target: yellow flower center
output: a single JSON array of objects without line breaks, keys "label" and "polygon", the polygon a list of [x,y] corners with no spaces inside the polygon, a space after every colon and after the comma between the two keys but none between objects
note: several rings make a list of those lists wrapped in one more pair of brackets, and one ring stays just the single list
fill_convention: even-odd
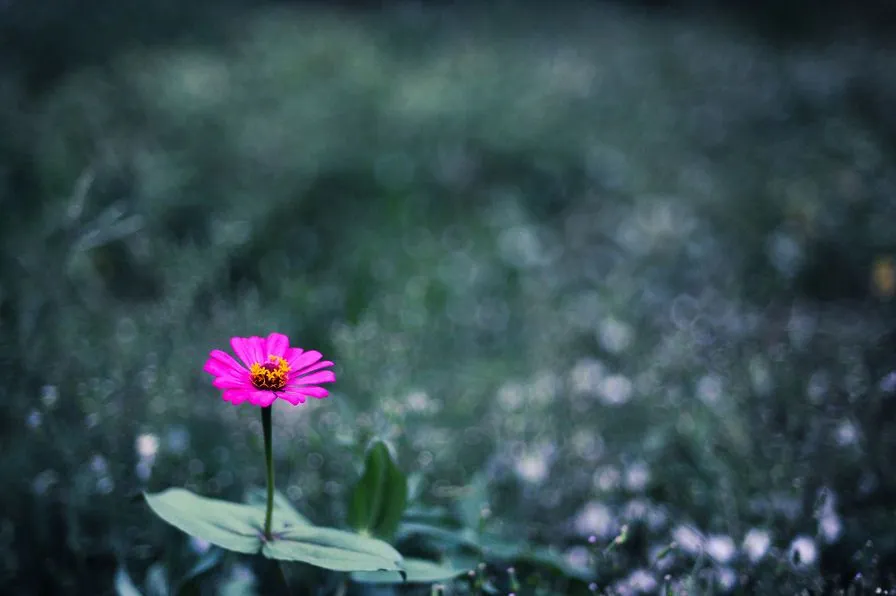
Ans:
[{"label": "yellow flower center", "polygon": [[250,368],[250,376],[253,386],[260,390],[277,391],[284,389],[288,381],[288,376],[290,369],[286,360],[281,357],[271,355],[267,363],[255,363]]}]

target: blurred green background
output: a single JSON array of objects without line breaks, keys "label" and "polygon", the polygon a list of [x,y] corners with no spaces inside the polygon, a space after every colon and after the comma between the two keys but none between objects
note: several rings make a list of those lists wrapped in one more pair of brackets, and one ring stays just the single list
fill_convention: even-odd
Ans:
[{"label": "blurred green background", "polygon": [[[331,399],[274,411],[277,484],[301,512],[321,524],[344,525],[347,495],[369,439],[383,437],[395,447],[401,469],[419,479],[420,502],[449,505],[480,472],[489,480],[491,514],[511,535],[554,547],[571,563],[587,562],[587,537],[606,545],[628,523],[634,534],[598,587],[611,593],[648,593],[695,578],[714,592],[767,593],[896,587],[896,483],[891,472],[896,440],[896,75],[896,49],[869,27],[804,26],[803,12],[687,10],[604,3],[360,6],[282,3],[40,3],[0,3],[4,60],[0,63],[0,358],[3,417],[0,421],[0,592],[11,594],[112,594],[115,570],[125,566],[135,575],[192,547],[132,498],[141,491],[183,486],[209,496],[234,499],[263,482],[258,411],[223,403],[201,369],[207,353],[235,336],[281,332],[335,361],[339,380]],[[206,593],[268,593],[262,571],[233,559],[214,572]],[[674,540],[678,547],[657,563],[656,554]]]}]

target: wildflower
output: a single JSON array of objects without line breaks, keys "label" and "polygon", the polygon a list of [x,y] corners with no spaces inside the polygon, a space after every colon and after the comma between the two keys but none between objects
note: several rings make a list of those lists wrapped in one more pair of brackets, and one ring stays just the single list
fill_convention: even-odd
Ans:
[{"label": "wildflower", "polygon": [[268,407],[278,398],[283,399],[294,405],[303,404],[307,397],[322,399],[328,397],[329,391],[319,385],[335,381],[333,370],[322,370],[333,366],[333,362],[321,360],[322,356],[318,351],[305,351],[299,348],[290,347],[288,338],[284,334],[272,333],[266,338],[258,337],[233,337],[230,342],[234,352],[243,364],[221,350],[212,350],[203,370],[215,377],[213,385],[222,390],[222,398],[234,404],[246,401],[259,407]]},{"label": "wildflower", "polygon": [[729,592],[733,590],[737,583],[737,574],[731,567],[723,567],[716,570],[716,578],[719,586],[723,592]]},{"label": "wildflower", "polygon": [[771,544],[771,538],[768,532],[755,528],[748,531],[743,542],[743,548],[750,560],[755,563],[765,556]]},{"label": "wildflower", "polygon": [[42,416],[40,412],[36,410],[32,410],[29,414],[26,420],[26,424],[30,429],[34,429],[38,428],[41,424],[42,420]]},{"label": "wildflower", "polygon": [[842,532],[842,523],[836,513],[823,515],[819,521],[819,529],[820,533],[824,538],[826,542],[831,543],[836,542],[839,538]]},{"label": "wildflower", "polygon": [[657,582],[653,575],[648,571],[643,569],[637,569],[631,573],[625,581],[625,584],[635,593],[652,593],[656,591],[657,586]]},{"label": "wildflower", "polygon": [[818,553],[816,545],[814,540],[806,536],[798,536],[792,542],[788,551],[789,557],[796,566],[805,565],[810,566],[816,561]]},{"label": "wildflower", "polygon": [[524,456],[516,462],[515,467],[517,474],[526,481],[533,484],[538,484],[545,480],[548,474],[548,463],[546,459],[542,454],[536,453],[532,453]]},{"label": "wildflower", "polygon": [[721,564],[726,564],[730,562],[736,553],[736,547],[733,541],[729,536],[721,535],[712,535],[706,540],[705,547],[706,552],[717,562]]},{"label": "wildflower", "polygon": [[532,484],[540,484],[548,477],[554,448],[551,444],[543,444],[531,450],[518,459],[515,463],[515,469],[517,474],[524,480]]},{"label": "wildflower", "polygon": [[611,510],[605,505],[599,502],[593,501],[586,505],[578,514],[575,519],[574,523],[576,531],[582,535],[589,534],[596,535],[602,539],[609,537],[617,531],[617,526]]},{"label": "wildflower", "polygon": [[688,526],[680,525],[673,530],[673,538],[682,551],[695,555],[703,551],[704,547],[704,537],[698,531]]},{"label": "wildflower", "polygon": [[155,434],[145,433],[138,436],[135,441],[135,447],[141,459],[152,460],[155,458],[159,448],[159,438]]},{"label": "wildflower", "polygon": [[650,479],[650,472],[648,466],[643,462],[635,462],[625,470],[625,485],[627,489],[633,492],[639,492],[644,490]]},{"label": "wildflower", "polygon": [[598,389],[599,396],[606,405],[619,405],[629,401],[633,393],[634,388],[632,383],[626,376],[619,374],[614,374],[604,378],[599,382]]},{"label": "wildflower", "polygon": [[566,561],[571,567],[581,569],[587,569],[589,565],[590,555],[588,548],[581,546],[576,546],[571,548],[564,553],[564,557]]},{"label": "wildflower", "polygon": [[634,334],[631,327],[626,323],[611,317],[605,319],[600,323],[598,335],[601,346],[610,353],[618,354],[627,349],[632,343]]}]

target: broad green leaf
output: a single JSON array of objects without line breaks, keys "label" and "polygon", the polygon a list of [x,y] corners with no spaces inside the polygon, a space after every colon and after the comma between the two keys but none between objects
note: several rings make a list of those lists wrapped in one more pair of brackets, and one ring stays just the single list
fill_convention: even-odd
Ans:
[{"label": "broad green leaf", "polygon": [[481,551],[486,557],[507,560],[516,560],[525,554],[527,547],[524,543],[511,541],[489,532],[479,533],[470,528],[450,529],[423,523],[408,522],[401,525],[397,535],[401,540],[416,535],[429,539],[434,545],[444,548],[451,548]]},{"label": "broad green leaf", "polygon": [[322,568],[340,571],[401,570],[401,555],[385,542],[371,538],[337,530],[306,525],[294,525],[286,518],[273,520],[272,532],[274,539],[267,542],[262,539],[264,516],[264,509],[249,505],[237,504],[200,497],[183,489],[170,489],[161,493],[146,496],[147,503],[157,515],[169,523],[189,534],[226,549],[249,554],[260,552],[268,558],[303,562]]},{"label": "broad green leaf", "polygon": [[415,535],[422,536],[429,539],[437,545],[444,547],[458,547],[475,550],[482,550],[486,556],[507,560],[512,560],[521,557],[527,547],[523,544],[505,539],[492,533],[486,532],[480,534],[470,528],[450,529],[423,523],[408,522],[401,525],[399,529],[398,536],[403,539]]},{"label": "broad green leaf", "polygon": [[465,552],[455,552],[445,557],[445,563],[456,569],[474,570],[479,563],[482,562],[482,558],[476,554]]},{"label": "broad green leaf", "polygon": [[424,523],[406,522],[399,527],[396,537],[401,540],[417,535],[428,538],[442,546],[463,546],[471,548],[478,548],[478,544],[475,531],[468,528],[458,529],[447,529],[442,527]]},{"label": "broad green leaf", "polygon": [[[296,510],[285,496],[280,492],[275,490],[274,495],[274,507],[272,520],[274,523],[281,522],[285,522],[289,525],[313,525],[311,521]],[[265,488],[256,487],[249,490],[246,495],[246,502],[250,505],[263,510],[266,506],[267,493]]]},{"label": "broad green leaf", "polygon": [[126,570],[122,567],[119,567],[115,573],[114,582],[115,591],[117,596],[142,596],[141,592],[137,589]]},{"label": "broad green leaf", "polygon": [[524,555],[528,547],[523,543],[508,540],[496,535],[486,533],[481,536],[479,543],[483,552],[486,557],[507,560],[514,560],[519,558]]},{"label": "broad green leaf", "polygon": [[589,569],[571,565],[559,552],[547,547],[531,547],[525,543],[510,540],[486,531],[480,535],[468,528],[456,530],[423,523],[406,522],[401,525],[397,534],[398,539],[403,540],[413,536],[418,536],[428,539],[433,546],[452,551],[451,557],[456,568],[466,567],[461,561],[467,560],[464,552],[481,551],[485,559],[496,559],[510,562],[525,561],[537,566],[550,568],[570,578],[590,582],[594,577],[593,572]]},{"label": "broad green leaf", "polygon": [[394,534],[401,520],[407,501],[407,479],[394,463],[387,447],[382,441],[376,441],[369,450],[366,457],[363,475],[353,489],[350,497],[348,517],[349,525],[357,531],[367,533],[385,539],[390,539]]},{"label": "broad green leaf", "polygon": [[408,507],[405,512],[403,518],[403,522],[414,523],[424,523],[440,525],[446,527],[455,527],[459,524],[452,513],[448,508],[441,506],[435,506],[423,505],[418,503]]},{"label": "broad green leaf", "polygon": [[272,559],[302,562],[330,570],[348,572],[355,571],[402,570],[402,556],[389,544],[373,538],[329,528],[324,528],[313,526],[295,526],[278,534],[275,540],[265,543],[262,549],[262,555]]},{"label": "broad green leaf", "polygon": [[156,494],[145,494],[146,502],[156,515],[187,534],[200,538],[210,543],[232,551],[249,554],[258,553],[261,549],[264,512],[254,507],[201,497],[185,489],[173,488]]},{"label": "broad green leaf", "polygon": [[406,574],[406,580],[396,571],[382,571],[356,572],[351,574],[352,580],[361,583],[384,584],[417,583],[433,583],[446,582],[464,574],[468,570],[450,567],[426,560],[408,558],[403,563]]}]

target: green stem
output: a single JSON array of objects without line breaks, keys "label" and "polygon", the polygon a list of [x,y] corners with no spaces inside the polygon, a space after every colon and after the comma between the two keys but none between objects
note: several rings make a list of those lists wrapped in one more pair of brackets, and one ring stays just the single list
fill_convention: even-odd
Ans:
[{"label": "green stem", "polygon": [[264,535],[267,540],[272,540],[271,531],[273,506],[274,496],[274,472],[272,448],[272,407],[262,407],[262,421],[264,440],[265,459],[266,465],[267,491],[266,511],[264,529]]}]

